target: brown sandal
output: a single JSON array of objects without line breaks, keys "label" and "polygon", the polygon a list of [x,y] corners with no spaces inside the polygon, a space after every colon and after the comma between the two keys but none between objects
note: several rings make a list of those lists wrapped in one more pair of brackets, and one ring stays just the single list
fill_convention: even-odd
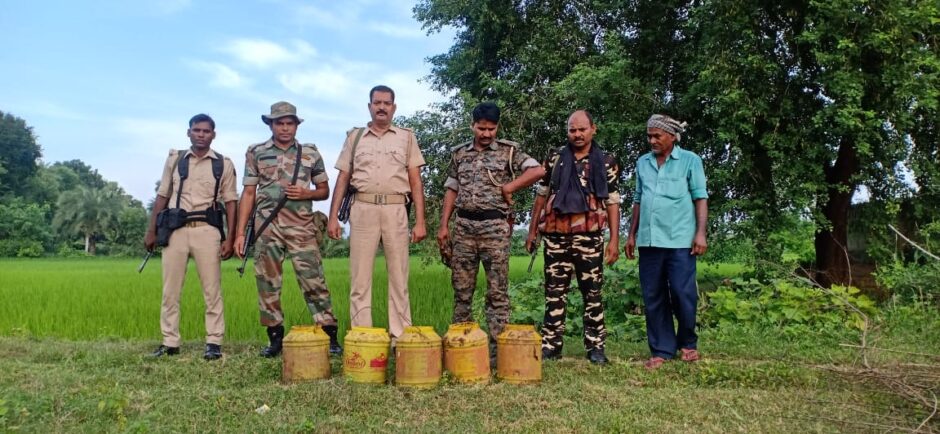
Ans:
[{"label": "brown sandal", "polygon": [[644,367],[648,370],[655,370],[660,368],[666,361],[666,359],[659,357],[652,357],[647,361],[645,362]]},{"label": "brown sandal", "polygon": [[699,352],[695,349],[691,349],[681,348],[681,360],[687,362],[694,362],[700,360],[700,356]]}]

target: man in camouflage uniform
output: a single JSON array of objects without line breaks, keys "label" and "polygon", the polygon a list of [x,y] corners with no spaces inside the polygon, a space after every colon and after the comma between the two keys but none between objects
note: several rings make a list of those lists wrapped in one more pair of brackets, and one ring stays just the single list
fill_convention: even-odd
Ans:
[{"label": "man in camouflage uniform", "polygon": [[[289,255],[302,293],[314,320],[330,336],[330,353],[339,355],[342,351],[337,339],[337,321],[332,312],[330,294],[326,285],[318,241],[323,230],[316,222],[324,223],[311,209],[312,200],[325,200],[328,196],[328,179],[322,159],[315,145],[298,143],[295,138],[297,127],[302,121],[296,114],[296,108],[288,102],[279,102],[272,105],[270,115],[262,115],[262,119],[272,130],[272,139],[249,147],[247,151],[236,241],[238,257],[244,257],[244,233],[253,204],[257,210],[253,216],[256,230],[261,229],[262,224],[274,211],[282,195],[288,199],[268,226],[257,237],[255,245],[255,272],[258,291],[261,324],[267,327],[270,345],[262,350],[262,357],[274,357],[280,354],[284,335],[283,316],[280,300],[283,273],[282,266],[285,255]],[[290,184],[299,154],[300,166],[295,184]],[[308,189],[312,182],[316,189]]]},{"label": "man in camouflage uniform", "polygon": [[[482,103],[472,110],[472,124],[473,140],[454,147],[446,181],[442,218],[436,240],[442,250],[453,248],[450,263],[455,299],[453,323],[472,321],[472,303],[479,263],[483,264],[488,285],[486,295],[485,312],[490,336],[491,358],[495,356],[495,339],[510,318],[510,303],[508,295],[508,263],[512,228],[507,219],[512,211],[512,193],[533,184],[544,175],[544,170],[539,163],[520,150],[518,143],[496,138],[500,114],[499,108],[494,103]],[[451,240],[448,224],[456,207],[454,235]]]},{"label": "man in camouflage uniform", "polygon": [[[526,246],[531,251],[536,248],[537,231],[542,232],[544,241],[544,263],[546,305],[542,331],[543,359],[559,359],[562,352],[567,296],[572,274],[576,276],[586,309],[583,316],[584,340],[588,359],[595,364],[607,364],[604,348],[606,335],[602,298],[603,264],[612,265],[619,256],[619,242],[620,196],[617,190],[620,170],[615,158],[601,149],[593,139],[597,129],[587,111],[575,111],[569,118],[567,130],[568,144],[553,152],[543,163],[547,171],[533,205],[532,220]],[[610,227],[610,240],[605,250],[603,230]]]}]

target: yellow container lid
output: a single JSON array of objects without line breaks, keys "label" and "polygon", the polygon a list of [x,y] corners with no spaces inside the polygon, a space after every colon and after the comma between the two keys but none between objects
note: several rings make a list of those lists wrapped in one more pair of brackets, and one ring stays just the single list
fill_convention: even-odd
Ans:
[{"label": "yellow container lid", "polygon": [[309,341],[328,340],[329,338],[319,325],[298,325],[296,326],[292,326],[289,333],[285,336],[284,341],[285,343],[301,341]]},{"label": "yellow container lid", "polygon": [[354,326],[346,335],[346,339],[352,339],[365,342],[381,342],[386,343],[390,342],[390,338],[387,332],[384,328],[368,327],[362,327]]},{"label": "yellow container lid", "polygon": [[536,341],[541,342],[541,336],[536,331],[534,325],[520,324],[506,324],[503,330],[497,337],[497,342],[531,342]]},{"label": "yellow container lid", "polygon": [[413,343],[430,343],[441,342],[441,337],[437,335],[433,327],[427,326],[410,326],[405,328],[403,333],[397,340],[398,345]]},{"label": "yellow container lid", "polygon": [[456,348],[485,346],[488,340],[487,334],[474,322],[467,322],[463,323],[456,323],[450,325],[444,339],[449,347]]}]

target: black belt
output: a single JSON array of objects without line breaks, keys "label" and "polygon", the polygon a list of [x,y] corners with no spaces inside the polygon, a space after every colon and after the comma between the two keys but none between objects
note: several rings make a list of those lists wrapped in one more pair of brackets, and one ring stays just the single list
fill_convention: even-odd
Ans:
[{"label": "black belt", "polygon": [[492,210],[474,211],[462,209],[457,209],[457,215],[458,217],[470,220],[479,221],[501,219],[505,219],[507,215],[503,212],[498,210]]}]

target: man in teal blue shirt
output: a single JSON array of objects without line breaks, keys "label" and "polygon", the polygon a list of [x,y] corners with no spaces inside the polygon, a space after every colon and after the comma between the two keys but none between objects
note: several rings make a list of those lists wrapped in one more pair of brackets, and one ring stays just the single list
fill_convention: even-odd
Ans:
[{"label": "man in teal blue shirt", "polygon": [[[651,357],[644,366],[655,370],[681,350],[681,360],[690,362],[698,360],[696,325],[697,292],[696,281],[696,257],[706,253],[707,196],[706,183],[702,161],[699,156],[676,145],[680,140],[686,124],[664,115],[657,114],[648,119],[647,134],[652,151],[638,158],[636,169],[636,187],[630,228],[624,249],[627,259],[634,259],[634,251],[639,246],[639,272],[645,307],[647,331]],[[678,320],[678,330],[673,326],[673,315]]]}]

